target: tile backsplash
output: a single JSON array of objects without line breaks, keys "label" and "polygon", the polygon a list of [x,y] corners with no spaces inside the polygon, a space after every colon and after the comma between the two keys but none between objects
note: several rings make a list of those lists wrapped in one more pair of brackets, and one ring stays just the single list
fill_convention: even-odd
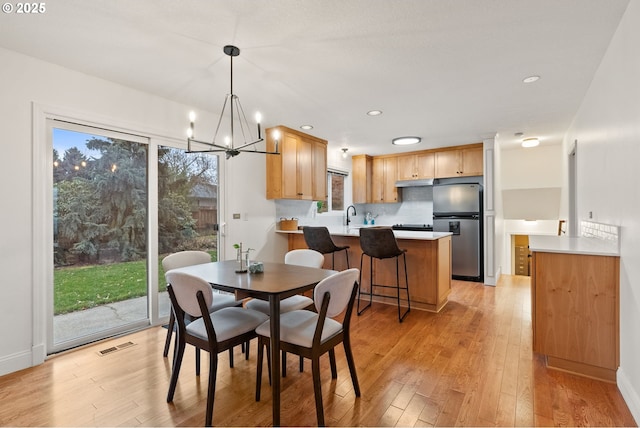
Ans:
[{"label": "tile backsplash", "polygon": [[613,242],[618,242],[619,239],[620,227],[618,226],[611,225],[582,220],[581,223],[581,236],[585,237],[605,240]]}]

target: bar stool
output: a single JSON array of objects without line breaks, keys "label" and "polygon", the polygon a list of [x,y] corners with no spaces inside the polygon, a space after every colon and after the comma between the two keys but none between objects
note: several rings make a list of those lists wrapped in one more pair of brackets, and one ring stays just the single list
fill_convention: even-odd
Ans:
[{"label": "bar stool", "polygon": [[335,269],[335,252],[344,250],[346,255],[347,269],[349,269],[349,259],[348,252],[349,246],[337,246],[333,241],[327,228],[323,226],[316,227],[308,226],[303,227],[303,232],[306,243],[309,248],[323,254],[332,254],[332,269]]},{"label": "bar stool", "polygon": [[[359,315],[372,305],[373,287],[394,288],[397,290],[398,317],[401,323],[410,310],[410,305],[406,259],[406,249],[400,249],[392,229],[387,227],[376,227],[372,228],[360,228],[360,245],[363,252],[361,256],[360,273],[357,313]],[[381,259],[396,258],[396,285],[391,285],[373,284],[373,258]],[[370,256],[370,280],[371,284],[369,289],[370,301],[364,308],[360,309],[360,297],[362,293],[362,276],[363,260],[365,255]],[[404,259],[405,281],[405,287],[400,287],[399,276],[399,259],[401,255]],[[406,290],[408,309],[402,315],[400,303],[400,293],[402,289]],[[376,296],[387,297],[387,296],[375,294]]]}]

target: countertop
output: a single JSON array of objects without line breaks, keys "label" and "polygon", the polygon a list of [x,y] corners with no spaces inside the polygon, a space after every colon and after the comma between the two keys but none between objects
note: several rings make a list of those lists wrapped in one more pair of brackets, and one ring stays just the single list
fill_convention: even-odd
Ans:
[{"label": "countertop", "polygon": [[549,235],[531,235],[529,238],[529,249],[534,252],[546,252],[606,256],[619,256],[620,254],[617,241],[610,241],[602,239],[583,237],[572,237]]},{"label": "countertop", "polygon": [[[453,234],[449,232],[437,232],[415,231],[405,231],[393,230],[396,239],[432,240],[437,240]],[[328,226],[329,234],[337,236],[359,237],[359,229],[363,227],[373,227],[371,226]],[[303,234],[302,230],[278,230],[275,232],[285,234]]]}]

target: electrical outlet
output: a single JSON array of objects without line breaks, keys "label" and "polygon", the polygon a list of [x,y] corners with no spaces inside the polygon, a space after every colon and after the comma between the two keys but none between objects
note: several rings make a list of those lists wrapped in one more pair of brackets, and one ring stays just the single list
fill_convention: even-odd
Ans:
[{"label": "electrical outlet", "polygon": [[591,211],[589,211],[588,216],[589,219],[593,219],[593,212]]},{"label": "electrical outlet", "polygon": [[241,214],[239,213],[233,213],[233,219],[239,219],[241,218]]}]

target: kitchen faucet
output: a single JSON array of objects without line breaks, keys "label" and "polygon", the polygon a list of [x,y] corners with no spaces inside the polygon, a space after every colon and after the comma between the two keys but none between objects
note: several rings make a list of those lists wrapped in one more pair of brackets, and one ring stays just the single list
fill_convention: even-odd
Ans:
[{"label": "kitchen faucet", "polygon": [[353,208],[353,214],[354,216],[357,215],[355,206],[351,205],[347,207],[346,212],[346,225],[349,226],[351,219],[350,221],[349,213],[349,209],[352,208]]}]

